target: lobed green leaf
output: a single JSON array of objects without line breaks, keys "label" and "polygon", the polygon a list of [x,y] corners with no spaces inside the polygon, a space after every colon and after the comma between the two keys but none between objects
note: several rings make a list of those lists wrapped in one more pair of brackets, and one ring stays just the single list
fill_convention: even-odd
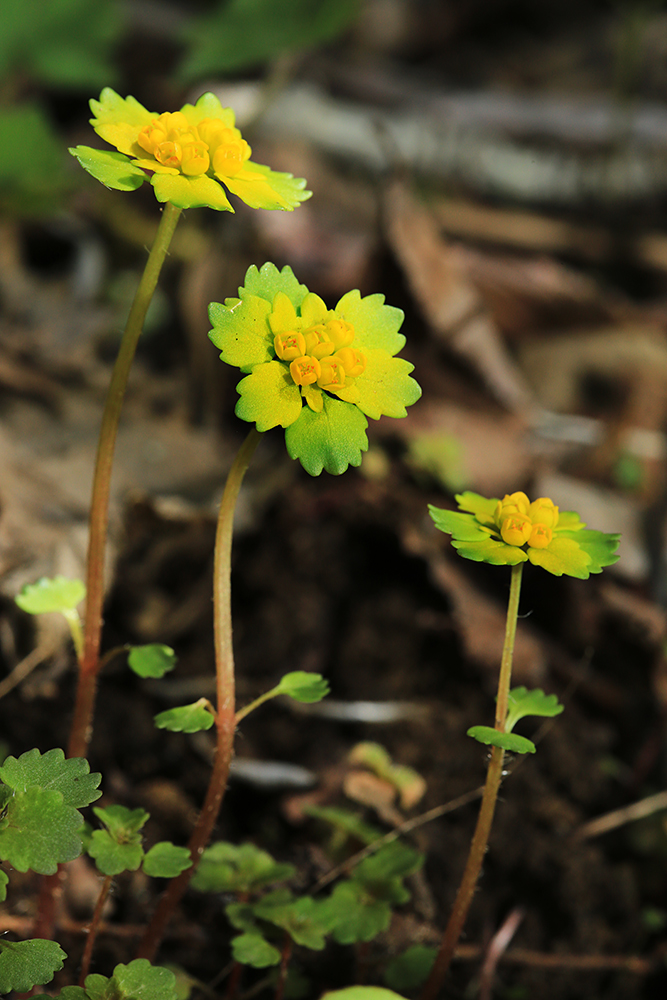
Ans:
[{"label": "lobed green leaf", "polygon": [[5,994],[13,991],[25,993],[37,985],[44,985],[52,980],[56,972],[61,970],[67,955],[55,941],[36,939],[14,942],[2,939],[0,943],[0,993]]},{"label": "lobed green leaf", "polygon": [[408,374],[415,369],[413,365],[401,358],[396,358],[381,350],[370,350],[366,352],[367,364],[365,371],[354,381],[360,395],[356,404],[369,418],[377,420],[383,415],[395,418],[407,417],[406,407],[416,402],[422,395],[420,385]]},{"label": "lobed green leaf", "polygon": [[388,928],[391,918],[391,906],[389,901],[376,899],[367,892],[362,883],[346,880],[336,885],[330,896],[323,902],[321,916],[336,942],[343,945],[369,941]]},{"label": "lobed green leaf", "polygon": [[267,363],[274,359],[273,342],[268,325],[268,316],[271,310],[271,303],[264,298],[238,289],[243,295],[243,299],[229,298],[223,303],[210,303],[209,308],[209,318],[213,328],[208,335],[213,344],[221,350],[220,357],[224,362],[249,373],[257,365]]},{"label": "lobed green leaf", "polygon": [[124,871],[136,871],[140,866],[144,857],[141,834],[133,834],[124,842],[120,842],[114,838],[108,830],[95,830],[92,835],[88,852],[95,861],[97,867],[104,875],[111,876],[119,874]]},{"label": "lobed green leaf", "polygon": [[139,167],[132,164],[127,156],[115,150],[100,150],[82,145],[69,148],[70,153],[89,174],[108,188],[123,191],[132,191],[138,189],[147,178],[147,174]]},{"label": "lobed green leaf", "polygon": [[295,671],[284,675],[275,689],[276,693],[286,695],[301,703],[313,703],[318,702],[328,695],[330,689],[328,683],[320,674],[301,671]]},{"label": "lobed green leaf", "polygon": [[265,968],[279,964],[281,959],[281,952],[264,938],[259,931],[244,933],[235,937],[231,941],[232,956],[236,962],[256,968]]},{"label": "lobed green leaf", "polygon": [[281,928],[289,934],[295,943],[313,950],[322,950],[325,945],[325,938],[328,928],[321,918],[320,914],[323,904],[308,896],[293,897],[287,889],[279,889],[268,894],[252,907],[256,916]]},{"label": "lobed green leaf", "polygon": [[59,863],[72,860],[81,853],[82,845],[80,834],[83,819],[78,811],[65,803],[61,792],[54,789],[32,787],[23,792],[16,792],[7,804],[0,822],[0,859],[8,861],[21,872],[32,870],[40,874],[55,874]]},{"label": "lobed green leaf", "polygon": [[0,778],[7,786],[15,791],[24,791],[31,787],[37,787],[59,791],[62,795],[64,804],[76,808],[83,808],[99,798],[102,794],[98,787],[101,780],[101,774],[97,772],[89,773],[89,762],[83,758],[65,758],[64,752],[59,747],[42,754],[35,748],[24,753],[17,759],[11,756],[7,757],[0,769]]},{"label": "lobed green leaf", "polygon": [[287,428],[302,419],[302,415],[309,409],[303,407],[302,399],[299,387],[293,382],[288,368],[279,361],[274,360],[256,366],[237,386],[240,397],[236,405],[235,412],[239,418],[255,424],[258,431],[264,432],[278,425]]},{"label": "lobed green leaf", "polygon": [[141,869],[150,877],[175,878],[183,871],[191,867],[192,862],[189,850],[185,847],[177,846],[170,842],[164,842],[156,843],[145,855]]},{"label": "lobed green leaf", "polygon": [[16,604],[24,611],[33,615],[51,612],[63,612],[75,610],[86,595],[86,587],[82,580],[70,579],[60,576],[53,578],[42,578],[35,583],[24,586],[15,599]]},{"label": "lobed green leaf", "polygon": [[536,752],[536,748],[533,742],[516,734],[509,732],[501,732],[493,728],[484,726],[474,726],[467,731],[467,735],[486,745],[498,746],[504,750],[523,754]]},{"label": "lobed green leaf", "polygon": [[361,465],[362,453],[368,450],[368,440],[366,435],[367,419],[358,407],[325,395],[323,409],[320,413],[315,413],[308,406],[304,406],[298,419],[286,428],[285,437],[287,450],[291,458],[299,460],[306,472],[316,477],[324,470],[333,475],[343,474],[350,464],[355,467]]},{"label": "lobed green leaf", "polygon": [[511,732],[518,721],[525,716],[554,717],[563,712],[564,706],[558,702],[556,694],[547,695],[540,689],[529,691],[524,687],[516,687],[509,692],[507,717],[505,723],[506,732]]},{"label": "lobed green leaf", "polygon": [[197,702],[165,711],[156,715],[153,720],[157,728],[178,732],[192,733],[209,729],[216,722],[208,700],[202,697]]},{"label": "lobed green leaf", "polygon": [[166,645],[156,643],[131,647],[128,657],[128,664],[133,671],[142,678],[160,678],[175,668],[177,661],[176,654],[172,648]]},{"label": "lobed green leaf", "polygon": [[437,953],[437,948],[421,945],[413,945],[391,960],[385,968],[383,977],[386,984],[393,989],[409,991],[415,990],[425,983],[434,964]]}]

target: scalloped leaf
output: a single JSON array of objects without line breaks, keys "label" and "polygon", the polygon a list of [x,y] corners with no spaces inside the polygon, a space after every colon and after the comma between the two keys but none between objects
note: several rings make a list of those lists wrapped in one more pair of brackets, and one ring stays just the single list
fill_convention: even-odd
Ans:
[{"label": "scalloped leaf", "polygon": [[62,792],[64,804],[78,809],[87,806],[103,794],[98,787],[101,780],[101,774],[97,772],[89,773],[89,762],[83,758],[65,758],[64,752],[59,747],[42,754],[35,748],[21,755],[18,759],[11,756],[6,758],[0,769],[0,779],[9,787],[17,791],[24,791],[30,787],[38,787],[55,790]]},{"label": "scalloped leaf", "polygon": [[67,955],[56,942],[42,939],[33,939],[17,942],[8,941],[3,939],[0,943],[0,993],[5,994],[13,991],[24,993],[31,990],[33,986],[49,983],[53,978],[56,972],[62,969]]},{"label": "scalloped leaf", "polygon": [[324,948],[328,926],[319,918],[323,904],[308,896],[293,897],[289,890],[279,889],[268,894],[261,900],[253,905],[253,911],[256,916],[281,928],[287,932],[296,944],[318,951]]},{"label": "scalloped leaf", "polygon": [[176,654],[172,648],[164,644],[155,643],[131,647],[128,657],[128,664],[135,674],[143,678],[160,678],[175,668],[177,661]]},{"label": "scalloped leaf", "polygon": [[505,724],[506,731],[511,732],[518,721],[525,716],[554,717],[563,712],[564,706],[560,704],[555,694],[546,695],[542,689],[528,690],[525,686],[512,689],[509,693],[508,702],[508,712]]},{"label": "scalloped leaf", "polygon": [[532,741],[511,732],[500,732],[491,727],[481,726],[474,726],[467,731],[467,735],[483,744],[496,746],[508,751],[523,754],[536,752],[536,748]]},{"label": "scalloped leaf", "polygon": [[275,689],[276,694],[286,695],[301,703],[314,703],[320,701],[329,694],[330,688],[329,684],[320,674],[301,671],[293,671],[283,676]]},{"label": "scalloped leaf", "polygon": [[156,843],[146,854],[141,868],[150,877],[172,878],[176,877],[183,871],[193,866],[189,850],[185,847],[176,845],[167,841]]},{"label": "scalloped leaf", "polygon": [[293,211],[302,202],[313,196],[311,191],[305,189],[307,181],[303,178],[296,178],[290,173],[274,171],[268,166],[251,161],[247,161],[242,171],[232,177],[223,176],[222,181],[231,193],[239,197],[250,207],[256,209]]},{"label": "scalloped leaf", "polygon": [[268,324],[268,316],[271,310],[271,304],[259,295],[247,293],[240,289],[244,296],[240,299],[226,299],[224,304],[212,302],[209,306],[209,318],[213,328],[208,335],[213,344],[221,350],[220,358],[226,363],[249,373],[257,365],[268,363],[274,359],[273,342]]},{"label": "scalloped leaf", "polygon": [[246,893],[292,878],[296,871],[292,864],[278,863],[266,852],[249,843],[237,845],[221,841],[213,844],[204,851],[197,870],[192,878],[191,886],[200,891]]},{"label": "scalloped leaf", "polygon": [[154,716],[154,723],[157,728],[170,730],[176,732],[192,733],[210,729],[216,721],[208,699],[202,698],[195,703],[167,710]]},{"label": "scalloped leaf", "polygon": [[53,578],[41,578],[35,583],[26,585],[15,598],[15,602],[21,610],[34,615],[52,612],[62,613],[74,610],[86,596],[86,587],[82,580],[74,579],[69,579],[62,576],[57,576]]},{"label": "scalloped leaf", "polygon": [[216,180],[204,174],[199,176],[191,177],[180,174],[154,173],[150,180],[157,200],[163,203],[169,202],[182,209],[208,207],[217,211],[224,211],[235,212],[221,184]]},{"label": "scalloped leaf", "polygon": [[258,270],[255,265],[251,265],[245,275],[244,284],[239,290],[239,296],[243,299],[248,295],[259,296],[272,304],[277,292],[283,292],[290,300],[295,308],[298,309],[309,292],[307,287],[299,282],[290,267],[286,264],[280,271],[272,262],[267,262]]},{"label": "scalloped leaf", "polygon": [[82,824],[81,814],[74,808],[65,804],[62,793],[54,789],[32,787],[23,792],[16,792],[6,805],[0,824],[0,859],[8,861],[21,872],[32,870],[40,874],[55,874],[59,863],[72,860],[82,852],[80,832]]},{"label": "scalloped leaf", "polygon": [[140,808],[132,810],[120,805],[114,805],[104,808],[94,806],[93,811],[109,832],[117,841],[121,842],[141,830],[150,817],[148,812]]},{"label": "scalloped leaf", "polygon": [[322,906],[321,919],[324,919],[333,938],[337,943],[345,945],[372,940],[389,926],[392,910],[389,901],[377,899],[370,895],[363,884],[347,880],[337,884]]},{"label": "scalloped leaf", "polygon": [[393,356],[405,346],[406,337],[398,332],[403,322],[404,314],[402,310],[385,304],[385,296],[377,293],[362,298],[358,289],[345,294],[339,301],[336,307],[336,312],[353,325],[355,330],[355,344],[366,352],[379,349]]},{"label": "scalloped leaf", "polygon": [[89,855],[95,860],[97,868],[105,875],[113,876],[125,871],[136,871],[141,865],[144,855],[142,844],[142,838],[140,834],[129,835],[127,840],[123,842],[118,841],[106,830],[95,830],[92,835],[88,850]]},{"label": "scalloped leaf", "polygon": [[566,575],[581,579],[587,579],[591,573],[600,573],[604,567],[615,563],[619,557],[615,552],[620,538],[619,534],[607,534],[586,529],[561,531],[557,529],[552,541],[546,549],[529,549],[528,557],[533,564],[541,567],[556,576]]},{"label": "scalloped leaf", "polygon": [[237,402],[235,412],[240,419],[256,423],[258,431],[263,432],[279,425],[286,428],[300,420],[304,409],[299,387],[295,384],[286,365],[274,360],[256,366],[251,373],[238,383],[237,388],[241,398]]},{"label": "scalloped leaf", "polygon": [[154,966],[146,959],[136,959],[126,965],[117,965],[114,969],[111,979],[99,974],[90,974],[85,981],[85,991],[89,1000],[177,1000],[175,975],[166,967]]},{"label": "scalloped leaf", "polygon": [[236,962],[256,968],[265,968],[279,964],[281,959],[281,952],[264,938],[259,931],[244,933],[235,937],[231,941],[232,956]]},{"label": "scalloped leaf", "polygon": [[308,407],[303,407],[299,419],[286,429],[285,438],[287,449],[291,458],[299,460],[306,472],[317,477],[324,469],[332,475],[339,475],[346,471],[348,465],[360,466],[363,452],[368,450],[368,440],[366,435],[367,421],[365,415],[355,406],[325,395],[323,410],[317,414]]},{"label": "scalloped leaf", "polygon": [[108,188],[123,191],[132,191],[138,189],[147,179],[147,174],[139,167],[132,164],[127,156],[117,151],[95,149],[84,145],[80,145],[76,147],[70,147],[69,151],[89,174]]},{"label": "scalloped leaf", "polygon": [[366,351],[367,365],[364,372],[354,382],[359,394],[356,405],[371,419],[378,419],[383,415],[395,418],[401,418],[407,415],[406,407],[416,402],[422,395],[420,385],[408,375],[415,367],[402,358],[396,358],[381,350]]}]

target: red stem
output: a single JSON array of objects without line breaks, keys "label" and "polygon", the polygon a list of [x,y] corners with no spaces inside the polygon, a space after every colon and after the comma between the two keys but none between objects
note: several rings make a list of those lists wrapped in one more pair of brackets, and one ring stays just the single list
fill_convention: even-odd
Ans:
[{"label": "red stem", "polygon": [[216,681],[217,701],[216,724],[216,753],[205,801],[188,845],[193,865],[171,880],[159,902],[137,952],[137,957],[153,960],[167,926],[197,867],[203,851],[207,845],[218,817],[226,786],[232,757],[235,728],[235,686],[231,610],[231,553],[234,512],[239,491],[248,465],[261,437],[260,433],[253,428],[242,445],[229,472],[220,507],[215,547],[214,574],[214,637],[216,660]]},{"label": "red stem", "polygon": [[88,935],[82,959],[79,981],[78,985],[82,988],[89,971],[95,942],[100,925],[104,907],[112,885],[113,877],[109,875],[105,877],[98,898],[88,931]]},{"label": "red stem", "polygon": [[130,311],[109,386],[99,437],[90,508],[86,584],[87,590],[83,656],[80,666],[76,698],[68,748],[68,757],[85,757],[91,736],[98,675],[104,593],[104,566],[108,524],[111,475],[121,409],[133,359],[146,316],[172,236],[182,210],[168,202],[163,210],[156,237]]}]

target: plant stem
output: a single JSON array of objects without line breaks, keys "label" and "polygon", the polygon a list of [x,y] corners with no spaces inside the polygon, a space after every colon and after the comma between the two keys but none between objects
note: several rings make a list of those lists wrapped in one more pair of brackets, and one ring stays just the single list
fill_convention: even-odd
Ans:
[{"label": "plant stem", "polygon": [[88,931],[88,935],[82,959],[79,981],[79,986],[83,987],[84,983],[89,971],[94,945],[101,921],[103,910],[113,882],[113,876],[106,876],[102,885]]},{"label": "plant stem", "polygon": [[85,756],[91,736],[98,673],[104,591],[104,568],[107,533],[111,474],[120,413],[130,371],[139,338],[175,228],[182,210],[167,202],[163,210],[157,233],[130,311],[117,356],[108,391],[100,431],[93,482],[89,524],[86,586],[87,590],[83,656],[81,660],[75,705],[68,749],[68,756]]},{"label": "plant stem", "polygon": [[216,668],[216,750],[213,767],[204,803],[188,845],[193,865],[171,880],[157,906],[136,956],[152,960],[162,939],[164,932],[198,865],[201,855],[209,840],[218,817],[227,782],[232,757],[235,728],[235,686],[231,610],[231,554],[234,512],[239,491],[247,468],[261,437],[260,433],[253,428],[241,446],[228,475],[220,506],[215,545],[214,572],[214,637]]},{"label": "plant stem", "polygon": [[284,935],[278,978],[274,996],[274,1000],[283,1000],[287,981],[288,970],[293,948],[293,940],[286,930]]},{"label": "plant stem", "polygon": [[[487,847],[503,771],[504,752],[501,748],[492,746],[482,802],[466,865],[448,924],[445,930],[435,963],[419,1000],[435,1000],[445,979],[466,920],[479,877]],[[512,567],[510,588],[505,635],[498,686],[495,720],[495,729],[504,732],[508,706],[513,654],[517,623],[523,562]]]}]

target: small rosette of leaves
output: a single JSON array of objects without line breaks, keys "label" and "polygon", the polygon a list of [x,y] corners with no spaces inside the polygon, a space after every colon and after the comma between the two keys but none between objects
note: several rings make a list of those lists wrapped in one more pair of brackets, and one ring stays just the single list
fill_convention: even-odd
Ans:
[{"label": "small rosette of leaves", "polygon": [[546,695],[540,688],[530,691],[524,687],[518,687],[509,691],[508,702],[508,711],[503,732],[487,726],[474,726],[468,730],[467,735],[486,745],[497,746],[507,751],[524,754],[536,752],[535,744],[530,740],[511,731],[519,720],[527,716],[548,717],[555,717],[564,710],[564,706],[559,703],[556,694]]},{"label": "small rosette of leaves", "polygon": [[277,862],[266,852],[249,843],[237,845],[220,840],[204,850],[197,870],[191,882],[192,888],[205,892],[219,892],[250,893],[293,877],[296,869],[290,864]]},{"label": "small rosette of leaves", "polygon": [[59,1000],[178,1000],[175,974],[169,969],[153,965],[146,959],[137,959],[126,965],[116,965],[111,978],[98,974],[92,974],[86,977],[83,987],[75,986],[67,986],[58,995]]},{"label": "small rosette of leaves", "polygon": [[101,793],[98,787],[102,775],[89,773],[89,763],[83,758],[66,759],[62,750],[54,749],[42,754],[34,748],[17,758],[9,756],[0,768],[0,805],[2,809],[0,821],[0,859],[8,862],[21,872],[31,870],[41,874],[55,874],[59,863],[69,861],[81,854],[83,818],[78,810],[99,798]]},{"label": "small rosette of leaves", "polygon": [[620,536],[587,529],[575,512],[560,512],[549,498],[539,498],[531,503],[525,493],[519,492],[505,496],[503,500],[483,497],[470,491],[455,496],[460,510],[452,511],[429,505],[430,514],[439,530],[452,535],[452,543],[461,556],[475,561],[512,566],[528,561],[557,576],[566,575],[585,580],[592,573],[598,573],[618,560],[616,552]]},{"label": "small rosette of leaves", "polygon": [[146,874],[153,877],[173,878],[192,865],[188,848],[177,846],[169,842],[158,842],[145,854],[141,830],[149,818],[149,813],[139,808],[131,810],[119,805],[113,805],[105,808],[94,807],[93,811],[105,828],[93,831],[87,846],[88,853],[94,858],[97,867],[104,875],[114,876],[126,871],[135,871],[141,867]]},{"label": "small rosette of leaves", "polygon": [[91,100],[90,104],[94,117],[90,122],[99,136],[117,149],[113,152],[80,145],[70,150],[84,169],[108,188],[125,191],[135,190],[149,179],[159,202],[169,202],[180,208],[208,207],[222,211],[234,211],[225,189],[253,208],[292,210],[312,194],[304,189],[306,181],[285,173],[279,173],[251,160],[251,149],[235,125],[234,111],[223,107],[215,94],[205,93],[194,105],[186,104],[178,112],[152,113],[130,96],[124,99],[110,88],[104,88],[99,101]]},{"label": "small rosette of leaves", "polygon": [[406,341],[399,331],[403,318],[402,311],[385,304],[383,295],[360,296],[358,290],[345,294],[331,311],[320,298],[298,282],[289,266],[280,271],[269,262],[260,269],[250,267],[238,297],[211,304],[209,313],[213,328],[208,336],[220,350],[222,360],[247,374],[237,387],[240,397],[235,411],[240,418],[255,424],[260,433],[277,426],[284,427],[287,452],[315,477],[324,470],[335,475],[361,463],[362,453],[368,449],[367,418],[406,417],[406,407],[419,400],[421,389],[409,375],[414,366],[396,356]]}]

